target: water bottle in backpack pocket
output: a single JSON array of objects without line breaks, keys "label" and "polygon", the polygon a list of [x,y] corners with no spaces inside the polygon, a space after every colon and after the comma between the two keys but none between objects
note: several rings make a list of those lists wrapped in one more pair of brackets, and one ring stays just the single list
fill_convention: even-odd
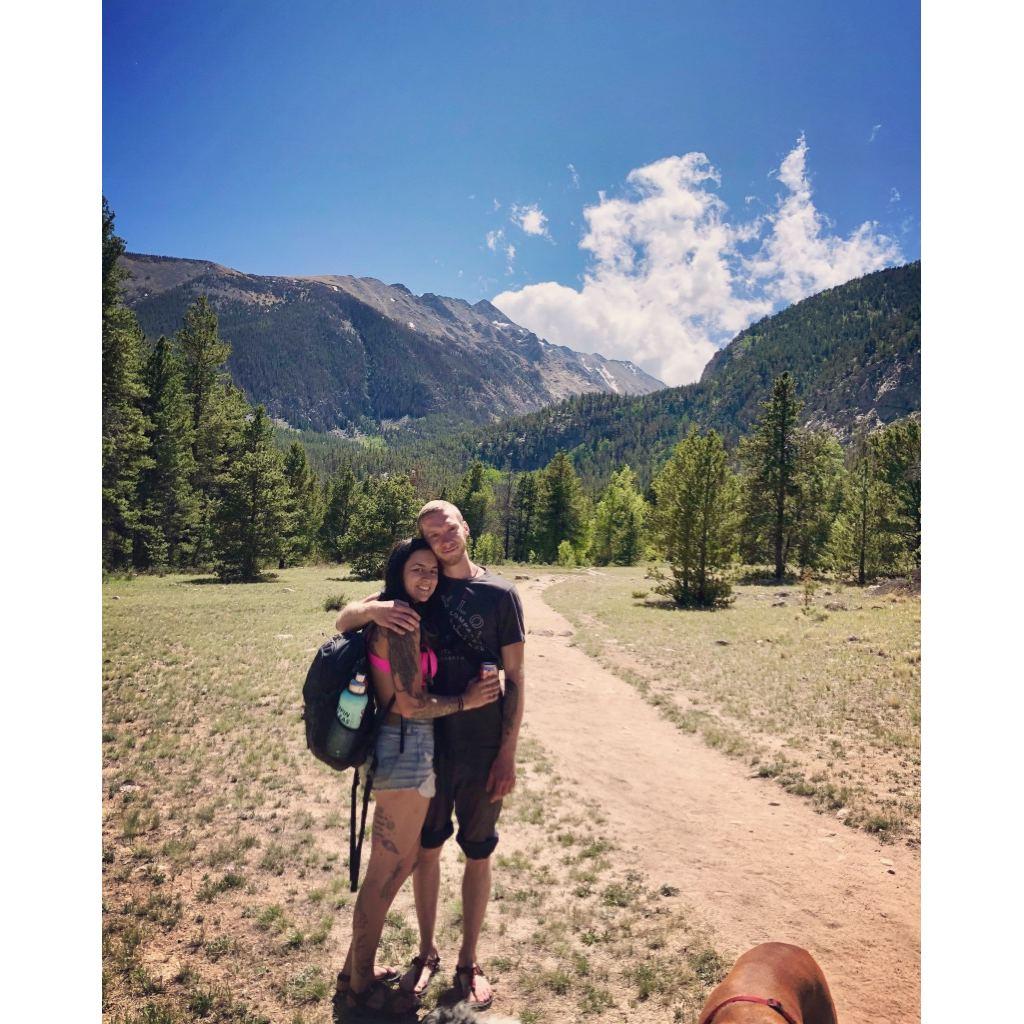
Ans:
[{"label": "water bottle in backpack pocket", "polygon": [[361,726],[368,707],[367,681],[365,672],[359,671],[341,693],[338,699],[334,716],[325,738],[325,750],[332,757],[340,761],[349,762],[356,744],[362,740]]}]

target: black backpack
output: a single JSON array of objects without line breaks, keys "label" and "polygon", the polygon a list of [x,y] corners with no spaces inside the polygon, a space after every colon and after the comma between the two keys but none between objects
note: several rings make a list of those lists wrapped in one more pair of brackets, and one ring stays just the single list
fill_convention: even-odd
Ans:
[{"label": "black backpack", "polygon": [[[351,796],[349,863],[351,892],[357,891],[359,869],[369,798],[376,766],[374,748],[379,728],[394,702],[394,696],[386,708],[378,708],[371,686],[367,690],[368,700],[348,755],[344,758],[333,757],[326,747],[326,740],[334,722],[339,698],[359,670],[366,672],[366,644],[361,630],[338,635],[327,641],[319,648],[307,673],[303,688],[304,718],[307,746],[313,755],[338,772],[354,768]],[[356,825],[357,796],[360,779],[359,770],[368,760],[358,835]]]}]

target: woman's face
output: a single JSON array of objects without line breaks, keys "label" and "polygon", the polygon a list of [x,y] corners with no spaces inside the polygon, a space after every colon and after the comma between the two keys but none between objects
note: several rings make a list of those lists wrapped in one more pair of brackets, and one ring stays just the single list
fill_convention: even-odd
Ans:
[{"label": "woman's face", "polygon": [[431,596],[436,588],[438,580],[438,563],[436,558],[430,550],[424,549],[413,553],[406,562],[403,571],[403,584],[407,593],[414,602],[426,602]]}]

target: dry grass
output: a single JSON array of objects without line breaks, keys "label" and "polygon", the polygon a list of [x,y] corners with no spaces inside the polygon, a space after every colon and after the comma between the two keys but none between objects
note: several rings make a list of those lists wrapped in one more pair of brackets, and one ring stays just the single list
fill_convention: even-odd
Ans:
[{"label": "dry grass", "polygon": [[[300,689],[309,659],[334,620],[324,604],[338,593],[338,568],[286,569],[275,581],[243,586],[173,577],[110,581],[104,588],[104,818],[103,825],[104,1017],[118,1024],[174,1024],[195,1020],[246,1023],[329,1021],[331,991],[348,942],[352,897],[347,890],[348,777],[329,772],[306,753],[300,717]],[[499,1010],[533,1022],[691,1019],[724,967],[706,930],[665,880],[634,874],[593,806],[582,805],[539,746],[525,736],[520,747],[521,782],[505,809],[495,867],[495,889],[482,943],[483,958],[497,984]],[[460,935],[457,848],[451,843],[445,853],[439,941],[449,971]],[[406,886],[388,920],[380,960],[400,963],[415,951],[411,894]]]},{"label": "dry grass", "polygon": [[787,790],[808,797],[820,810],[839,815],[849,825],[916,845],[920,836],[920,598],[884,588],[859,588],[823,581],[811,595],[800,585],[738,585],[733,607],[712,612],[675,610],[656,599],[642,568],[617,568],[567,577],[544,593],[550,604],[576,625],[580,646],[629,683],[682,730],[699,734],[708,744],[747,761],[762,776],[776,778]]}]

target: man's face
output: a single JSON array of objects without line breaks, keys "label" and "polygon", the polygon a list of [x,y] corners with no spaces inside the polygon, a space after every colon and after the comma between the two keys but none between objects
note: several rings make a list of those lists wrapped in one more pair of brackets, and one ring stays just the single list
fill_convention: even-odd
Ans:
[{"label": "man's face", "polygon": [[467,549],[466,541],[469,534],[469,527],[458,514],[450,510],[439,511],[427,514],[421,521],[420,528],[423,536],[441,564],[453,564],[461,560]]}]

